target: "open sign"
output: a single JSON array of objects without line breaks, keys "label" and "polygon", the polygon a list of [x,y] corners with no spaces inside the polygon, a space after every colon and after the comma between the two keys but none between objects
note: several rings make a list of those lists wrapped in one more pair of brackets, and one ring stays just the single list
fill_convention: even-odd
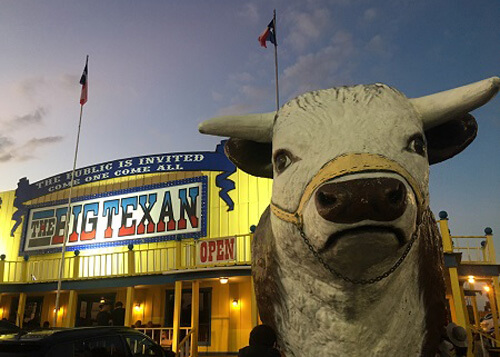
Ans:
[{"label": "open sign", "polygon": [[213,240],[202,241],[199,243],[198,256],[198,260],[199,264],[205,265],[216,264],[225,262],[236,261],[235,242],[235,237],[230,238],[219,239]]}]

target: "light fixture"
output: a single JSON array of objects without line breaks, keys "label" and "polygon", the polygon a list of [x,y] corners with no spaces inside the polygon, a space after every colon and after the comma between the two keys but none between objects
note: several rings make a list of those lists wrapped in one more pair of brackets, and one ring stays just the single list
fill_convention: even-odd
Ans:
[{"label": "light fixture", "polygon": [[470,275],[468,277],[468,281],[471,285],[472,284],[476,281],[475,280],[474,276]]},{"label": "light fixture", "polygon": [[104,304],[106,301],[104,297],[101,297],[100,302],[102,304]]},{"label": "light fixture", "polygon": [[483,288],[485,292],[490,292],[491,289],[489,285],[485,285]]},{"label": "light fixture", "polygon": [[136,311],[140,311],[142,309],[140,304],[138,303],[134,306],[134,310]]},{"label": "light fixture", "polygon": [[220,280],[220,284],[227,284],[229,279],[226,277],[220,277],[219,282]]},{"label": "light fixture", "polygon": [[239,303],[238,299],[233,299],[232,304],[233,307],[238,307]]}]

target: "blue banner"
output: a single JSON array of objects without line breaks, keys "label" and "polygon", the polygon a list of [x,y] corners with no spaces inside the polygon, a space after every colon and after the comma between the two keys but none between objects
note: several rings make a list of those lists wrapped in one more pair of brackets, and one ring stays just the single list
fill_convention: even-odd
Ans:
[{"label": "blue banner", "polygon": [[[234,182],[227,178],[236,171],[235,165],[228,159],[224,152],[225,141],[221,141],[214,152],[202,152],[170,153],[150,155],[116,160],[76,169],[73,183],[74,187],[80,185],[115,178],[143,174],[182,171],[222,171],[216,178],[216,186],[220,188],[219,196],[228,206],[228,211],[234,210],[234,203],[227,193],[235,188]],[[12,237],[22,221],[22,217],[26,215],[27,209],[23,203],[30,200],[55,192],[69,188],[71,182],[72,172],[68,171],[30,184],[28,178],[20,178],[13,206],[18,209],[13,215],[12,219],[16,222],[11,231]]]}]

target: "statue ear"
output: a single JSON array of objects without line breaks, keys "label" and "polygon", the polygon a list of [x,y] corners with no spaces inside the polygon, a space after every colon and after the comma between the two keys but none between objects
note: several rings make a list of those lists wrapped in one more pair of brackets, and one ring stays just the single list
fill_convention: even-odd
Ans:
[{"label": "statue ear", "polygon": [[229,159],[240,169],[249,174],[260,177],[269,178],[273,178],[272,159],[272,143],[261,143],[245,139],[231,138],[225,143],[225,152]]},{"label": "statue ear", "polygon": [[474,117],[468,113],[460,118],[450,120],[440,125],[431,128],[425,131],[425,135],[427,140],[428,154],[429,164],[434,164],[448,159],[456,155],[465,149],[475,138],[477,134],[477,123]]}]

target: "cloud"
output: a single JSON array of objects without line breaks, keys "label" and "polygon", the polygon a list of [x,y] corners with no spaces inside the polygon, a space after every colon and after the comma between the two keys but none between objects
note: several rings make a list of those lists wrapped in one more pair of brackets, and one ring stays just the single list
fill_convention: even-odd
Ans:
[{"label": "cloud", "polygon": [[21,95],[30,100],[34,100],[37,94],[40,90],[40,88],[46,86],[46,82],[44,77],[34,77],[30,78],[27,78],[19,82],[16,87],[17,90]]},{"label": "cloud", "polygon": [[51,145],[59,143],[63,140],[63,136],[49,136],[47,137],[37,138],[33,138],[22,144],[17,146],[15,144],[10,138],[4,137],[0,137],[0,162],[17,161],[26,161],[35,158],[37,153],[40,148]]},{"label": "cloud", "polygon": [[328,9],[323,8],[321,9],[316,9],[311,12],[292,12],[286,20],[289,28],[289,35],[285,38],[285,42],[296,51],[301,52],[307,48],[311,42],[315,42],[321,38],[323,34],[327,32],[326,29],[331,23],[331,17]]},{"label": "cloud", "polygon": [[247,19],[254,23],[257,23],[260,19],[256,5],[251,3],[247,3],[237,12],[237,16]]},{"label": "cloud", "polygon": [[366,10],[365,11],[363,15],[363,19],[366,21],[371,21],[375,20],[378,16],[378,13],[376,9],[374,8],[370,8]]},{"label": "cloud", "polygon": [[216,116],[236,115],[249,113],[250,112],[255,109],[255,106],[251,105],[247,103],[236,103],[238,104],[233,104],[229,106],[222,108],[217,111]]},{"label": "cloud", "polygon": [[368,51],[384,58],[388,58],[392,57],[392,52],[390,44],[380,35],[378,34],[371,38],[369,42],[367,43],[366,48]]},{"label": "cloud", "polygon": [[284,96],[295,96],[306,91],[331,87],[336,83],[348,81],[349,75],[353,65],[351,60],[356,52],[351,33],[339,31],[333,37],[329,45],[315,52],[300,56],[294,64],[284,69],[280,84],[284,91]]},{"label": "cloud", "polygon": [[39,125],[43,123],[43,119],[47,114],[47,110],[43,107],[37,107],[33,112],[23,115],[19,116],[15,116],[13,119],[3,122],[1,128],[2,130],[7,131],[19,130],[20,129],[25,130],[29,127],[33,125]]}]

